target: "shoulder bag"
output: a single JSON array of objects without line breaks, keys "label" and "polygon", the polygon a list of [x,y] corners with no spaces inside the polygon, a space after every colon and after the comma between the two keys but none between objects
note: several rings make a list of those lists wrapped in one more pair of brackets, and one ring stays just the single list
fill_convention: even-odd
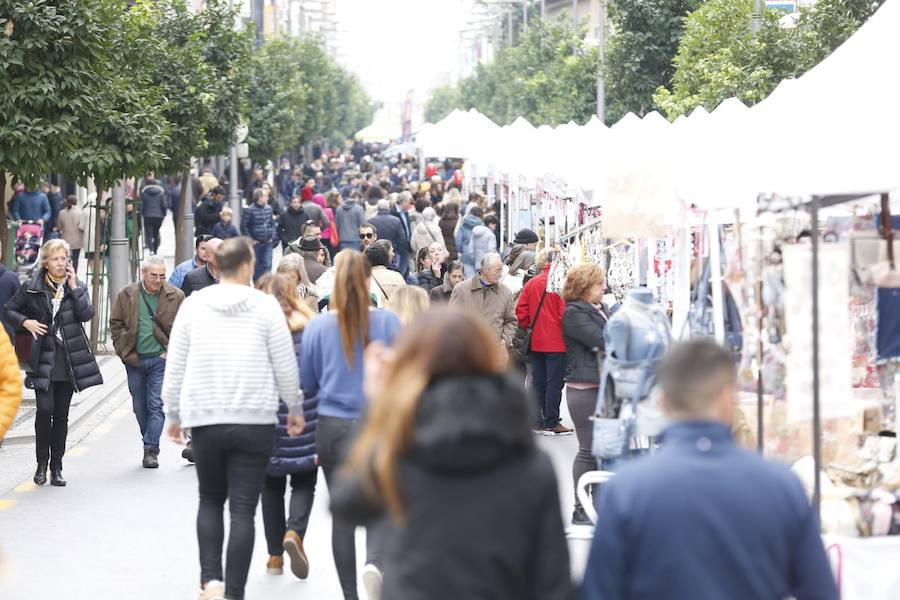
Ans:
[{"label": "shoulder bag", "polygon": [[526,328],[518,328],[516,334],[513,339],[512,344],[514,349],[519,356],[523,358],[529,355],[532,351],[531,347],[533,331],[536,325],[544,302],[548,292],[545,288],[543,293],[533,320],[530,327]]}]

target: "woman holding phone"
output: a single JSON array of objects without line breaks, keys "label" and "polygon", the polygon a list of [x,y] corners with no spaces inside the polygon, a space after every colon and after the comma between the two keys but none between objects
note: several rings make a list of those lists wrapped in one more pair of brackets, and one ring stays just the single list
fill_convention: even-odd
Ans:
[{"label": "woman holding phone", "polygon": [[73,393],[102,383],[102,377],[82,325],[95,315],[84,283],[77,280],[69,260],[70,248],[66,240],[56,239],[45,243],[41,250],[41,267],[30,281],[21,287],[5,306],[4,320],[20,331],[27,331],[32,337],[30,358],[26,367],[26,386],[35,388],[37,408],[35,426],[37,468],[34,478],[35,485],[46,484],[49,465],[52,486],[65,486],[66,482],[62,475],[62,459],[65,451],[68,428],[68,413]]}]

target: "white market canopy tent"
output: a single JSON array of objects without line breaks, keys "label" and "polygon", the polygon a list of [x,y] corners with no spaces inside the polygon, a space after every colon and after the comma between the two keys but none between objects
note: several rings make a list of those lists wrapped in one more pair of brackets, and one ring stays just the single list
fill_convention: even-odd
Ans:
[{"label": "white market canopy tent", "polygon": [[628,202],[648,207],[664,203],[670,216],[687,203],[706,209],[741,209],[753,213],[759,193],[794,195],[861,193],[900,189],[897,144],[900,140],[900,111],[892,110],[900,91],[900,0],[888,0],[856,33],[826,59],[798,79],[783,82],[768,98],[750,109],[736,99],[727,100],[710,112],[700,108],[671,124],[655,112],[640,118],[630,113],[609,129],[595,117],[583,126],[570,123],[553,128],[545,126],[535,128],[523,118],[501,128],[476,111],[455,111],[438,123],[424,128],[415,141],[424,156],[461,157],[481,175],[489,172],[506,174],[510,179],[551,177],[565,181],[570,190],[589,190],[595,204]]}]

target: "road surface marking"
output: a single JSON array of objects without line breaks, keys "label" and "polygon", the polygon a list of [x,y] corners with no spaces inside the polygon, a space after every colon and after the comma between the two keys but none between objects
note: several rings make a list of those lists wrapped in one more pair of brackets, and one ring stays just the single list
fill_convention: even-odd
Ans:
[{"label": "road surface marking", "polygon": [[78,446],[66,452],[66,455],[70,457],[76,457],[81,456],[87,452],[89,448],[85,446]]},{"label": "road surface marking", "polygon": [[0,511],[4,511],[10,509],[15,506],[16,502],[15,500],[7,499],[0,499]]},{"label": "road surface marking", "polygon": [[36,491],[37,487],[33,482],[29,480],[24,482],[13,489],[16,492],[31,492]]},{"label": "road surface marking", "polygon": [[94,433],[100,435],[107,433],[113,429],[113,423],[102,423],[95,428]]}]

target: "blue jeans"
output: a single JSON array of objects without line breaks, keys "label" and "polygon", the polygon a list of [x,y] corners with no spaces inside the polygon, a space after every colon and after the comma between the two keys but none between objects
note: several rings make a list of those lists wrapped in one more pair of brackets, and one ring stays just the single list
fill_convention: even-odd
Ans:
[{"label": "blue jeans", "polygon": [[566,353],[532,352],[532,387],[538,402],[538,417],[544,428],[554,428],[560,421],[560,406],[564,382],[566,363]]},{"label": "blue jeans", "polygon": [[161,399],[161,392],[166,362],[164,358],[158,357],[139,359],[139,367],[126,365],[128,387],[133,400],[133,409],[139,425],[145,449],[159,447],[159,440],[164,427],[163,403]]},{"label": "blue jeans", "polygon": [[270,243],[255,243],[254,248],[256,257],[256,261],[253,280],[256,281],[265,274],[271,272],[272,262],[272,247]]}]

